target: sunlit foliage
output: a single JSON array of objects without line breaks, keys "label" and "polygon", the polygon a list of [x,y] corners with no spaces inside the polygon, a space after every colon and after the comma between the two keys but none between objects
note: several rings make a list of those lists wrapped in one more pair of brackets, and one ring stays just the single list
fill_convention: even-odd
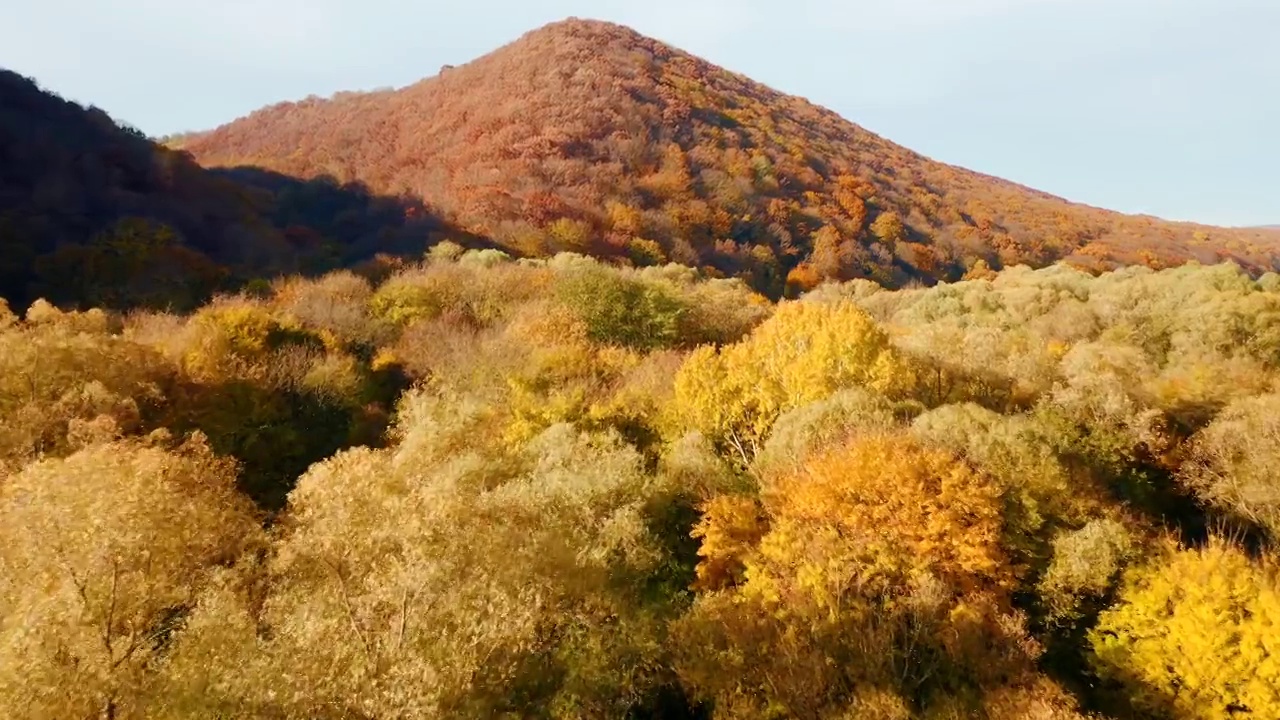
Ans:
[{"label": "sunlit foliage", "polygon": [[[1008,603],[1014,575],[1002,546],[999,492],[995,483],[950,454],[927,449],[902,436],[868,435],[806,462],[801,468],[763,489],[759,507],[748,498],[724,496],[709,503],[695,534],[702,538],[699,584],[706,591],[680,626],[682,677],[700,694],[715,702],[716,718],[819,716],[858,701],[858,692],[886,688],[913,703],[930,701],[934,693],[1002,684],[1021,678],[1035,652]],[[993,648],[978,637],[1000,637]]]},{"label": "sunlit foliage", "polygon": [[[1061,267],[897,292],[864,281],[818,284],[802,300],[770,304],[739,281],[676,265],[612,266],[578,253],[515,261],[501,252],[441,244],[423,260],[313,278],[289,276],[184,313],[69,311],[38,300],[19,313],[0,305],[0,710],[11,717],[352,719],[477,717],[966,720],[1081,720],[1083,706],[1122,717],[1189,719],[1274,715],[1275,506],[1278,280],[1250,278],[1231,266],[1089,275]],[[653,190],[682,193],[680,168],[672,154]]]},{"label": "sunlit foliage", "polygon": [[1238,549],[1220,540],[1201,550],[1178,550],[1127,573],[1117,606],[1103,614],[1091,637],[1098,673],[1124,687],[1129,701],[1140,709],[1205,720],[1223,720],[1245,714],[1263,718],[1280,712],[1280,640],[1274,631],[1280,620],[1280,591],[1275,568],[1269,561],[1259,565]]},{"label": "sunlit foliage", "polygon": [[1076,530],[1063,533],[1053,540],[1052,559],[1040,581],[1038,592],[1052,621],[1060,623],[1072,623],[1089,613],[1090,609],[1105,601],[1107,595],[1114,587],[1120,572],[1137,553],[1133,538],[1123,524],[1111,519],[1097,519]]},{"label": "sunlit foliage", "polygon": [[788,96],[621,26],[572,18],[532,32],[477,60],[398,91],[351,93],[273,105],[209,132],[183,138],[178,144],[206,165],[263,167],[293,176],[363,183],[377,193],[422,201],[514,254],[537,257],[568,251],[628,260],[641,267],[676,262],[740,277],[771,296],[810,290],[822,281],[866,278],[900,287],[914,280],[954,280],[1021,263],[1039,267],[1061,259],[1092,269],[1139,263],[1161,268],[1190,260],[1213,262],[1232,259],[1256,270],[1273,268],[1277,238],[1261,230],[1206,228],[1096,210],[925,158],[797,97]]},{"label": "sunlit foliage", "polygon": [[278,105],[210,133],[174,139],[217,170],[3,71],[0,78],[0,630],[0,716],[7,718],[360,720],[472,718],[750,720],[1082,720],[1084,706],[1118,719],[1280,718],[1280,588],[1275,557],[1280,526],[1280,286],[1273,235],[1111,215],[930,161],[814,108],[615,25],[570,19],[413,87]]},{"label": "sunlit foliage", "polygon": [[[653,689],[658,626],[639,611],[645,596],[637,592],[662,555],[646,528],[643,505],[650,483],[635,452],[609,437],[581,435],[567,426],[555,426],[513,454],[495,454],[483,440],[484,408],[414,393],[401,406],[397,450],[352,450],[312,468],[290,497],[290,520],[268,572],[273,586],[256,622],[270,626],[273,640],[260,650],[272,674],[218,678],[218,691],[233,693],[235,702],[272,706],[297,717],[329,712],[382,717],[491,717],[511,710],[515,701],[553,717],[616,716]],[[244,653],[250,663],[259,650],[251,632],[237,639],[210,623],[205,636],[192,637],[190,652]]]},{"label": "sunlit foliage", "polygon": [[1265,528],[1274,537],[1280,535],[1280,395],[1267,394],[1233,403],[1193,440],[1191,460],[1183,468],[1181,479],[1204,501],[1238,518]]},{"label": "sunlit foliage", "polygon": [[20,325],[12,314],[0,321],[0,435],[0,472],[37,457],[63,455],[94,438],[110,439],[147,428],[153,422],[178,371],[156,351],[112,333],[104,312],[63,313],[45,303],[35,303],[27,314],[27,322]]},{"label": "sunlit foliage", "polygon": [[151,441],[94,444],[66,458],[36,462],[0,485],[0,709],[6,717],[140,717],[147,697],[157,683],[158,668],[201,590],[213,581],[221,566],[230,565],[262,540],[249,503],[234,491],[235,463],[215,456],[198,438],[177,446],[162,437]]},{"label": "sunlit foliage", "polygon": [[783,303],[772,317],[741,342],[719,349],[708,346],[694,351],[676,379],[675,412],[686,424],[733,451],[746,464],[755,456],[780,413],[827,397],[844,388],[861,387],[890,394],[903,385],[906,365],[892,346],[887,334],[860,310],[849,304],[830,306],[805,303]]}]

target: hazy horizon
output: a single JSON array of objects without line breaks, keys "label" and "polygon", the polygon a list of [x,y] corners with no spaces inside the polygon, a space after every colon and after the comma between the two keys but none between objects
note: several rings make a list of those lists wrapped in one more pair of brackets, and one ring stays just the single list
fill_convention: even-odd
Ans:
[{"label": "hazy horizon", "polygon": [[403,86],[484,54],[541,25],[575,15],[622,23],[784,92],[803,96],[896,143],[945,162],[997,176],[1075,201],[1125,212],[1232,226],[1275,225],[1280,219],[1280,179],[1274,169],[1280,150],[1274,127],[1280,102],[1268,89],[1280,83],[1280,49],[1268,35],[1280,22],[1280,7],[1263,0],[904,0],[887,7],[872,3],[792,2],[781,8],[758,0],[692,4],[658,0],[645,4],[559,0],[525,4],[483,0],[461,6],[391,0],[278,0],[269,6],[247,0],[202,5],[191,0],[118,0],[114,8],[82,7],[78,0],[53,0],[16,8],[16,20],[0,28],[0,65],[29,76],[66,98],[98,107],[153,136],[215,127],[268,104],[343,91]]}]

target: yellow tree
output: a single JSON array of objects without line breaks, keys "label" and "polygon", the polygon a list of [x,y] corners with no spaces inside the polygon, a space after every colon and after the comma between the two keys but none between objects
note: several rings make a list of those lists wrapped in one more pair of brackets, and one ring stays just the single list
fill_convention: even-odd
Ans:
[{"label": "yellow tree", "polygon": [[871,230],[874,235],[889,248],[893,249],[897,243],[904,241],[906,237],[906,229],[901,219],[896,212],[890,211],[879,214],[871,226]]},{"label": "yellow tree", "polygon": [[672,413],[688,427],[699,431],[718,444],[731,450],[743,464],[750,464],[780,413],[832,395],[842,388],[865,387],[892,394],[909,383],[907,364],[890,345],[889,336],[864,312],[848,302],[829,304],[794,302],[781,304],[773,316],[742,341],[718,350],[708,345],[693,352],[677,376]]},{"label": "yellow tree", "polygon": [[164,403],[164,391],[170,387],[178,369],[157,352],[107,331],[107,319],[101,312],[61,313],[42,301],[32,306],[28,322],[4,328],[5,320],[0,316],[0,471],[17,468],[36,456],[61,456],[73,451],[90,424],[97,429],[96,435],[126,434],[143,428],[146,411]]},{"label": "yellow tree", "polygon": [[248,502],[235,492],[235,463],[214,456],[198,439],[173,449],[136,442],[95,445],[66,458],[35,463],[0,485],[0,714],[6,717],[77,718],[142,718],[144,700],[155,679],[156,668],[197,595],[219,567],[230,563],[258,542],[259,528]]},{"label": "yellow tree", "polygon": [[[608,437],[580,435],[566,425],[555,426],[511,454],[495,442],[484,403],[414,392],[401,404],[394,448],[349,450],[311,468],[294,489],[274,558],[267,567],[271,588],[259,610],[230,590],[213,594],[191,623],[202,631],[188,637],[170,665],[189,702],[247,712],[311,718],[550,717],[618,717],[645,692],[656,664],[655,619],[635,611],[640,583],[656,559],[641,513],[649,482],[637,453]],[[270,628],[270,642],[260,641],[254,627]]]},{"label": "yellow tree", "polygon": [[1199,720],[1226,720],[1244,715],[1259,718],[1280,716],[1280,609],[1280,580],[1271,560],[1257,565],[1242,550],[1217,540],[1204,549],[1175,551],[1126,573],[1118,604],[1103,614],[1090,636],[1096,669],[1105,678],[1121,683],[1133,704],[1144,710]]}]

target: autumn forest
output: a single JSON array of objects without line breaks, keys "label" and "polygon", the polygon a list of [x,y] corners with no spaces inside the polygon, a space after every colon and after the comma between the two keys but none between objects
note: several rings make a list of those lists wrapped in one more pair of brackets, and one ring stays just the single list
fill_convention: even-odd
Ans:
[{"label": "autumn forest", "polygon": [[392,720],[463,718],[778,720],[1269,720],[1280,708],[1280,232],[1185,225],[1097,210],[919,156],[802,100],[778,93],[618,26],[571,19],[408,88],[279,104],[211,131],[155,141],[10,72],[0,78],[0,717],[39,720]]}]

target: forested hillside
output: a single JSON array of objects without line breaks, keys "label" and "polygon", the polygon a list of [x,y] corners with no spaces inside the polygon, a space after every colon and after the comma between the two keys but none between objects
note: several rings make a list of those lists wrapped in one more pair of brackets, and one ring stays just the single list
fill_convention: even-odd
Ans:
[{"label": "forested hillside", "polygon": [[298,179],[256,169],[204,170],[185,153],[160,147],[131,128],[119,126],[103,110],[83,107],[40,89],[34,81],[0,69],[0,296],[24,306],[39,296],[61,305],[145,306],[195,309],[216,291],[286,272],[331,270],[372,258],[377,252],[417,254],[444,234],[457,236],[416,204],[403,198],[377,197],[356,183],[341,184],[329,178]]},{"label": "forested hillside", "polygon": [[773,304],[738,280],[709,279],[686,267],[614,268],[578,254],[523,261],[443,243],[422,263],[277,281],[252,293],[221,297],[191,313],[60,311],[41,301],[0,315],[0,714],[7,718],[643,718],[931,720],[1211,719],[1280,717],[1280,583],[1274,551],[1280,524],[1280,276],[1252,279],[1233,265],[1124,270],[1095,277],[1062,265],[898,292],[862,280],[821,285],[800,300]]},{"label": "forested hillside", "polygon": [[1211,228],[1124,215],[1079,205],[1005,181],[932,161],[802,99],[782,94],[618,25],[571,19],[537,30],[486,56],[403,89],[339,95],[271,106],[210,132],[174,140],[206,166],[253,165],[304,178],[324,175],[365,184],[377,193],[420,199],[456,224],[521,255],[542,256],[562,250],[625,259],[644,265],[674,261],[744,277],[770,296],[811,287],[823,279],[869,278],[890,285],[958,278],[976,266],[1045,265],[1064,259],[1092,270],[1136,263],[1162,268],[1193,259],[1209,264],[1229,258],[1256,272],[1278,268],[1280,233],[1255,229]]},{"label": "forested hillside", "polygon": [[23,307],[39,296],[59,306],[195,308],[217,293],[288,273],[316,274],[388,256],[415,256],[443,238],[537,258],[568,250],[636,267],[678,262],[715,275],[740,277],[768,297],[798,294],[825,280],[867,278],[888,286],[974,277],[1009,264],[1040,266],[1062,259],[1093,271],[1122,264],[1171,265],[1232,259],[1254,274],[1277,267],[1280,231],[1208,228],[1126,216],[1076,205],[1014,184],[931,161],[798,98],[786,96],[619,26],[573,19],[533,32],[505,48],[405,89],[280,104],[208,133],[171,138],[167,148],[113,122],[104,112],[65,101],[17,74],[0,71],[0,294]]},{"label": "forested hillside", "polygon": [[1280,232],[1185,225],[1100,211],[922,157],[818,108],[612,24],[573,20],[543,28],[483,58],[407,88],[277,105],[213,131],[156,142],[0,70],[0,717],[39,720],[404,720],[460,718],[782,720],[1273,720],[1280,707]]}]

